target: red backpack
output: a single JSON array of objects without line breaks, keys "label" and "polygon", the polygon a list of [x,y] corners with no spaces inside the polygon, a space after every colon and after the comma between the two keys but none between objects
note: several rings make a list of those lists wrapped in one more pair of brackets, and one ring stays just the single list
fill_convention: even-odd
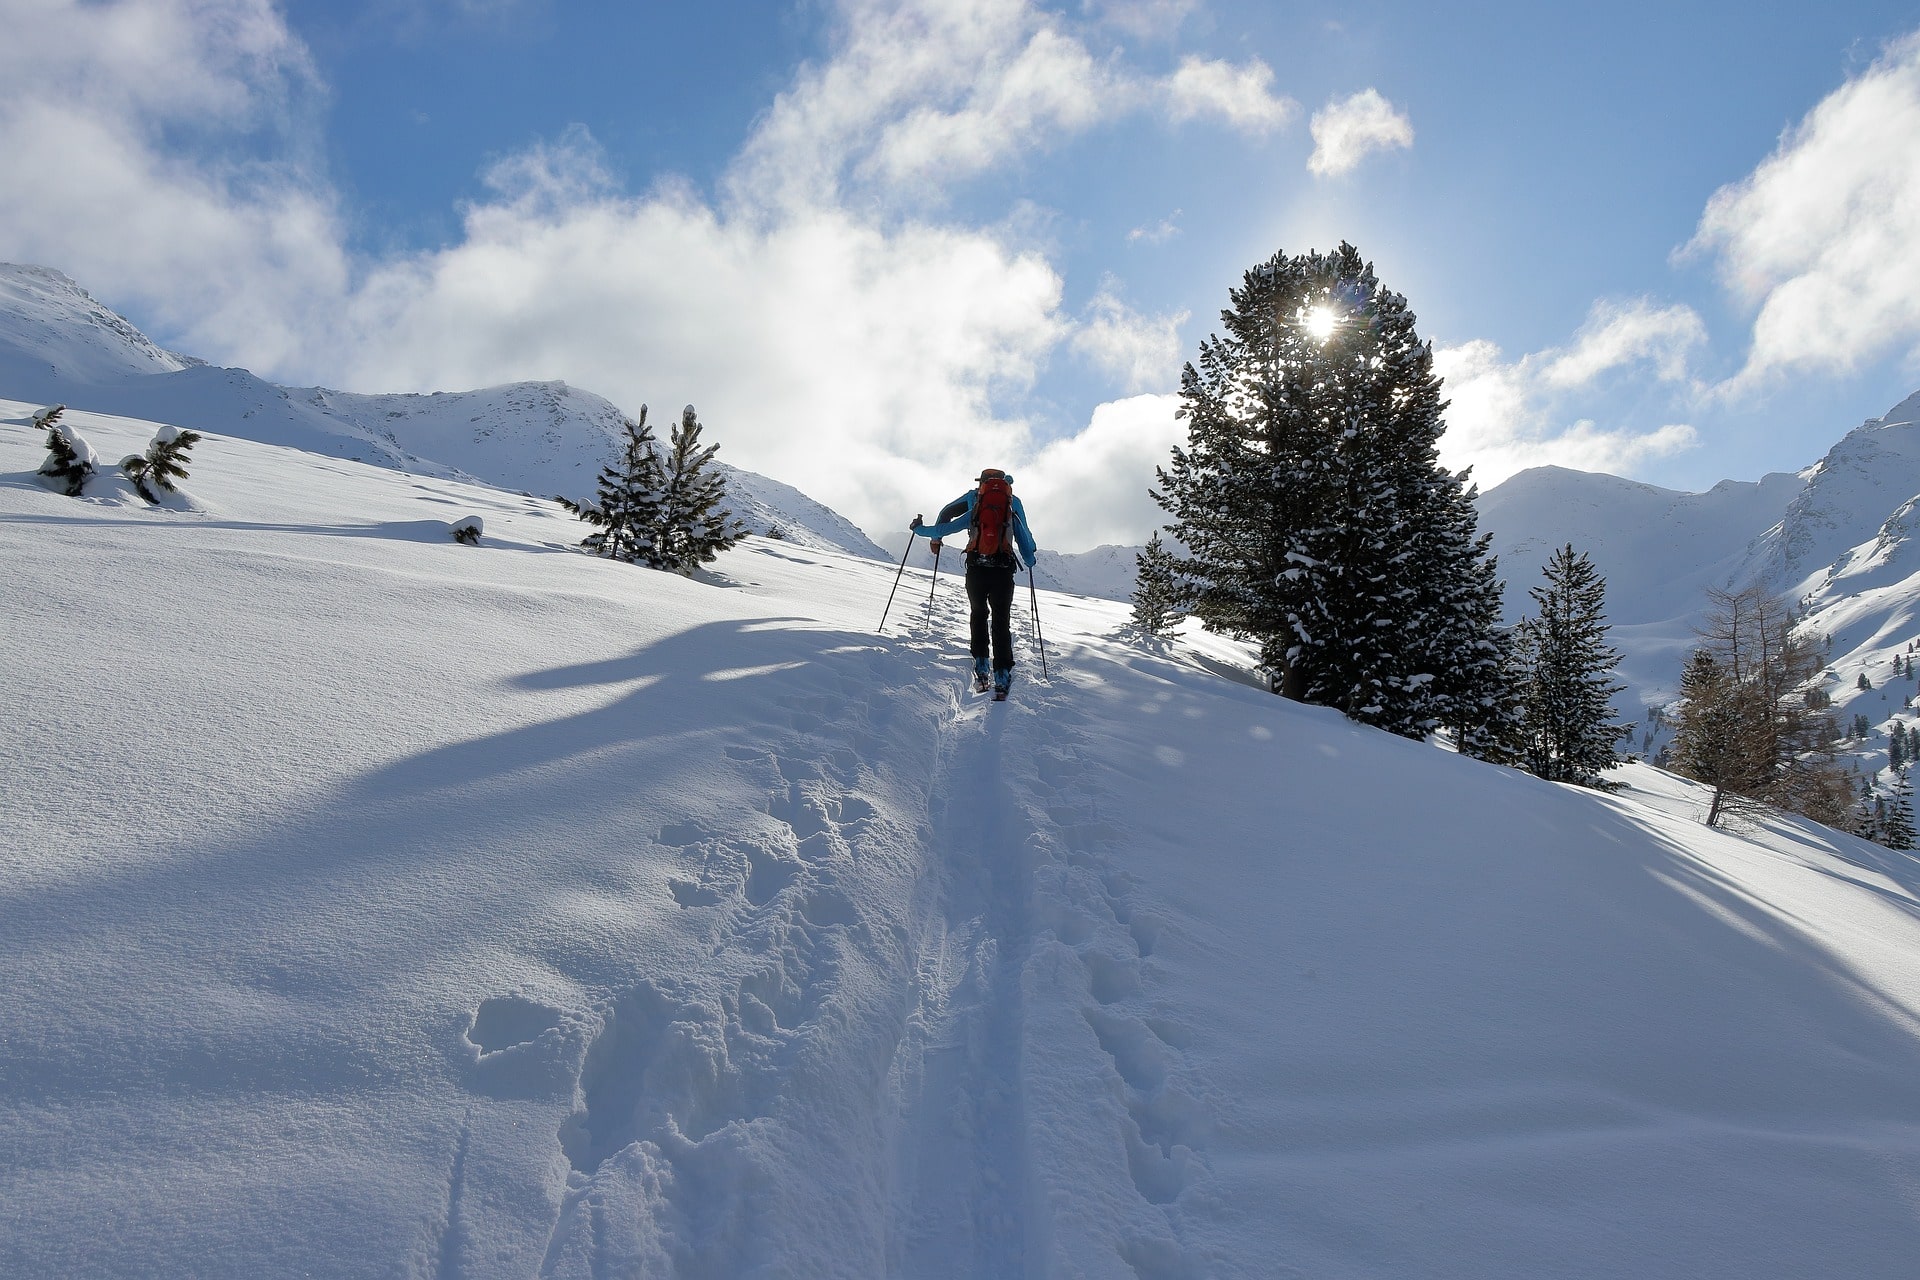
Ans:
[{"label": "red backpack", "polygon": [[1012,498],[1009,481],[1004,472],[997,469],[987,469],[981,473],[971,518],[968,554],[984,557],[1001,557],[1011,555],[1014,541],[1012,525]]}]

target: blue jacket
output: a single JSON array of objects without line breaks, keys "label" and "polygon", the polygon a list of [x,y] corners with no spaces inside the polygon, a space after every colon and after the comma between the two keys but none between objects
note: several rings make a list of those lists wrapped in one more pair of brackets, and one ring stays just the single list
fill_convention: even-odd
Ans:
[{"label": "blue jacket", "polygon": [[[940,523],[920,526],[912,532],[933,539],[944,538],[967,529],[970,524],[977,491],[970,490],[942,509],[939,515]],[[1013,530],[1022,562],[1029,570],[1034,566],[1037,553],[1035,544],[1028,527],[1021,498],[1010,494]]]}]

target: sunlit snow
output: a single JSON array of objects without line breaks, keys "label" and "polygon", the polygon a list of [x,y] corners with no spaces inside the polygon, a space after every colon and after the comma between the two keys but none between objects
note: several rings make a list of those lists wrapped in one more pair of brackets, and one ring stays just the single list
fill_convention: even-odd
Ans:
[{"label": "sunlit snow", "polygon": [[[109,468],[76,500],[41,484],[34,402],[0,402],[0,554],[7,566],[1,833],[0,1274],[27,1276],[1610,1276],[1905,1275],[1920,1241],[1920,918],[1915,861],[1800,822],[1708,832],[1691,785],[1637,766],[1618,797],[1578,792],[1369,730],[1257,688],[1238,647],[1200,635],[1149,648],[1124,633],[1124,605],[1042,592],[1050,681],[1026,643],[1011,703],[982,702],[965,687],[958,586],[906,570],[916,605],[875,634],[895,565],[755,536],[691,580],[580,555],[581,526],[547,500],[209,433],[193,454],[182,509],[148,508]],[[72,412],[104,458],[144,447],[155,424]]]}]

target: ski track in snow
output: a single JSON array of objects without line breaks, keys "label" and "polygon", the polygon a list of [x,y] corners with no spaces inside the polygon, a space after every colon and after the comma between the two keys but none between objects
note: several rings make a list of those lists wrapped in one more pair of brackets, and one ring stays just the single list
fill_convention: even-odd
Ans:
[{"label": "ski track in snow", "polygon": [[[605,997],[582,1019],[514,994],[482,1002],[467,1033],[486,1063],[537,1044],[578,1059],[574,1109],[558,1135],[568,1177],[538,1272],[542,1279],[642,1274],[687,1277],[793,1274],[796,1260],[767,1253],[769,1196],[795,1191],[767,1169],[760,1131],[781,1124],[799,1084],[839,1091],[842,1115],[875,1111],[884,1163],[863,1172],[883,1188],[890,1221],[845,1223],[843,1273],[945,1277],[1045,1275],[1067,1256],[1084,1272],[1167,1280],[1200,1274],[1180,1242],[1175,1201],[1203,1177],[1207,1112],[1185,1083],[1179,1035],[1143,1009],[1156,922],[1134,910],[1139,886],[1102,855],[1117,832],[1100,818],[1103,797],[1079,744],[1071,676],[1040,681],[1029,642],[1014,700],[997,705],[965,688],[949,636],[965,621],[950,601],[932,624],[913,618],[903,657],[876,650],[829,653],[810,679],[780,697],[765,740],[729,743],[724,755],[763,784],[767,826],[749,833],[694,819],[666,824],[654,837],[680,860],[667,888],[680,911],[708,916],[709,968],[727,976],[720,996],[646,979]],[[1045,1088],[1085,1089],[1110,1112],[1110,1155],[1131,1181],[1117,1201],[1125,1221],[1054,1220],[1041,1188],[1057,1182],[1062,1154],[1036,1150],[1022,1102],[1036,1074],[1057,1071],[1057,1055],[1038,1051],[1027,1023],[1028,991],[1040,982],[1051,1000],[1065,982],[1080,1038],[1096,1041],[1108,1071],[1098,1080],[1048,1079]],[[455,1153],[435,1276],[495,1274],[459,1265],[469,1119]],[[911,876],[909,919],[864,919],[861,877]],[[869,795],[915,787],[923,824],[904,832]],[[842,1060],[848,1022],[886,1028],[864,1063]],[[877,761],[894,761],[900,777],[875,778]],[[847,1158],[871,1158],[849,1134]]]}]

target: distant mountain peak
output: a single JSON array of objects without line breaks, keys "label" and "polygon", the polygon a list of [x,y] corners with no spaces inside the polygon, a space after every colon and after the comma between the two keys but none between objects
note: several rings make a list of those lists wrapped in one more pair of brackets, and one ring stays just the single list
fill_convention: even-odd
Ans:
[{"label": "distant mountain peak", "polygon": [[1887,514],[1920,493],[1920,393],[1913,394],[1882,416],[1864,422],[1837,441],[1819,461],[1802,473],[1805,482],[1776,525],[1761,535],[1756,573],[1785,591],[1804,587],[1812,576],[1830,570],[1857,545],[1876,539]]},{"label": "distant mountain peak", "polygon": [[0,264],[0,374],[14,374],[16,364],[43,366],[41,370],[62,378],[96,381],[143,374],[176,372],[197,363],[162,349],[126,319],[99,302],[63,272],[53,268],[23,264]]}]

